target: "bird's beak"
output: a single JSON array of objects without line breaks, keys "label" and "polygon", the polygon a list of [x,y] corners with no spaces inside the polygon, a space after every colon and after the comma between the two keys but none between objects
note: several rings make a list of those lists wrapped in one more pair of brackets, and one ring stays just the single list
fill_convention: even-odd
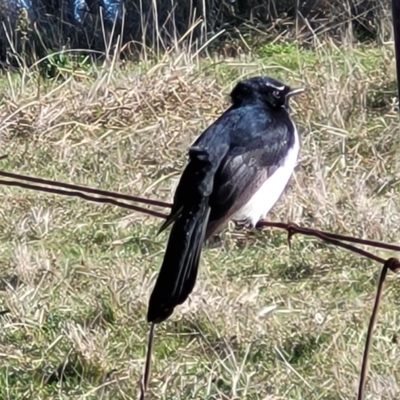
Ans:
[{"label": "bird's beak", "polygon": [[291,97],[302,93],[306,90],[304,89],[306,88],[300,87],[296,88],[291,88],[289,92],[286,95],[286,97]]}]

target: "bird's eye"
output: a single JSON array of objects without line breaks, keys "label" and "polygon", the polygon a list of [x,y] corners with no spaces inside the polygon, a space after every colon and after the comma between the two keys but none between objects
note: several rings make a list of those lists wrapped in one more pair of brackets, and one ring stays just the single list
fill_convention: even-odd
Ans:
[{"label": "bird's eye", "polygon": [[273,91],[274,98],[275,97],[279,99],[281,97],[281,93],[277,90]]}]

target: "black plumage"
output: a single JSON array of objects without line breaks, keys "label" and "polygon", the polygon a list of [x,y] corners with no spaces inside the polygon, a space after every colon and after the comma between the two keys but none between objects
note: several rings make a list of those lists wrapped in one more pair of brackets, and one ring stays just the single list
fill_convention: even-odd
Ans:
[{"label": "black plumage", "polygon": [[[197,276],[202,244],[245,206],[274,173],[285,165],[286,156],[295,143],[297,132],[289,114],[288,101],[289,97],[302,91],[302,89],[293,89],[269,77],[254,77],[238,83],[231,93],[232,105],[222,116],[202,133],[189,149],[189,161],[182,175],[176,190],[170,215],[159,231],[172,224],[172,227],[162,265],[154,288],[150,298],[147,319],[150,323],[160,323],[169,317],[177,305],[182,304],[193,290]],[[254,226],[257,222],[258,214],[251,214],[248,221]]]}]

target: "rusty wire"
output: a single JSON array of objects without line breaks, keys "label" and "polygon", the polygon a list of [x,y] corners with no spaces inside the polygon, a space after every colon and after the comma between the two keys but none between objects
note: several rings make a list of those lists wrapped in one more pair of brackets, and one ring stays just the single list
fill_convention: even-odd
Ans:
[{"label": "rusty wire", "polygon": [[[130,195],[117,192],[112,192],[100,189],[93,188],[51,180],[19,174],[4,171],[0,171],[0,176],[7,178],[16,179],[21,181],[25,181],[34,183],[38,184],[64,188],[78,192],[83,192],[95,194],[101,196],[111,197],[117,199],[125,200],[135,202],[139,202],[144,204],[162,207],[171,207],[171,204],[162,201],[149,199]],[[8,156],[6,155],[0,157],[0,161]]]},{"label": "rusty wire", "polygon": [[[355,244],[400,252],[400,246],[387,243],[328,232],[312,228],[302,227],[294,223],[260,221],[257,225],[259,229],[266,227],[286,230],[289,244],[292,237],[296,234],[300,234],[317,238],[329,244],[346,249],[383,265],[366,338],[361,368],[357,400],[362,400],[364,396],[370,345],[382,295],[384,283],[388,270],[395,272],[400,271],[400,261],[393,257],[386,260],[370,252],[355,246]],[[159,218],[166,218],[166,214],[153,210],[122,201],[123,200],[166,208],[170,208],[171,204],[155,200],[151,200],[115,192],[91,188],[40,178],[0,171],[0,176],[12,178],[14,180],[0,180],[0,185],[15,186],[31,190],[40,191],[59,195],[79,197],[88,201],[110,204],[140,212]],[[146,371],[140,389],[143,394],[149,378],[150,371]],[[86,193],[96,194],[95,196]]]}]

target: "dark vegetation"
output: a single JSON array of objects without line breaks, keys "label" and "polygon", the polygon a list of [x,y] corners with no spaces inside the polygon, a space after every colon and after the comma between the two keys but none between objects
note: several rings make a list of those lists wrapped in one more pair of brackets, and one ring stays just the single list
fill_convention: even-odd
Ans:
[{"label": "dark vegetation", "polygon": [[224,31],[218,38],[219,45],[227,40],[238,39],[244,36],[251,42],[251,38],[262,36],[276,37],[280,35],[286,35],[306,42],[315,36],[328,35],[341,40],[347,36],[362,42],[385,39],[387,29],[383,25],[388,21],[389,0],[236,0],[174,0],[170,1],[158,0],[126,0],[113,21],[105,17],[105,12],[99,0],[90,0],[86,2],[87,7],[80,22],[76,22],[71,2],[63,0],[33,0],[30,10],[18,8],[16,0],[0,0],[0,60],[3,66],[11,65],[30,64],[55,52],[67,49],[81,49],[91,50],[94,57],[111,56],[115,50],[124,57],[134,57],[143,46],[162,47],[167,48],[188,32],[187,38],[192,45],[199,46],[207,41],[211,36]]}]

